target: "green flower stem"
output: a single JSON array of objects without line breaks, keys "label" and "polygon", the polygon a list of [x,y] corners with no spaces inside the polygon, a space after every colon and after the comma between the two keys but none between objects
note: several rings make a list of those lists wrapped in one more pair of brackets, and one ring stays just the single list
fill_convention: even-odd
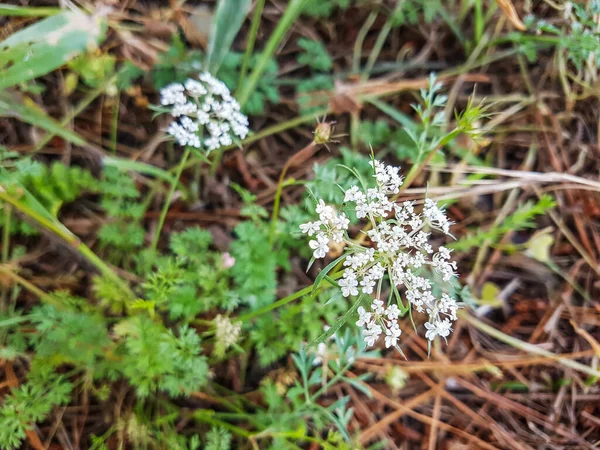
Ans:
[{"label": "green flower stem", "polygon": [[6,190],[0,185],[0,200],[10,204],[43,227],[55,234],[85,257],[91,263],[105,276],[115,282],[129,298],[136,298],[127,283],[123,280],[100,258],[74,234],[60,222],[51,219],[40,213],[6,192]]},{"label": "green flower stem", "polygon": [[460,310],[457,314],[458,318],[466,322],[490,336],[500,341],[513,347],[528,353],[543,356],[553,360],[566,367],[572,369],[582,372],[594,377],[600,378],[600,371],[585,365],[569,359],[563,358],[551,352],[539,347],[508,335],[493,327],[488,325],[471,315],[465,310]]},{"label": "green flower stem", "polygon": [[[250,312],[240,316],[236,319],[239,321],[245,322],[256,317],[264,314],[274,310],[291,302],[306,295],[311,294],[313,290],[313,284],[306,287],[275,302],[262,308]],[[339,271],[329,277],[335,280],[342,276],[342,271]]]},{"label": "green flower stem", "polygon": [[276,193],[275,193],[273,209],[270,227],[269,240],[269,245],[272,250],[274,244],[276,231],[277,220],[279,216],[280,203],[282,192],[284,187],[293,184],[295,180],[291,179],[286,181],[285,177],[292,164],[300,158],[313,150],[317,145],[314,140],[311,143],[288,159],[281,172],[278,182]]},{"label": "green flower stem", "polygon": [[[323,109],[301,116],[295,118],[288,121],[276,124],[248,137],[240,142],[242,147],[260,140],[264,138],[284,131],[306,123],[314,121],[316,117],[323,116],[329,112],[329,108],[321,108]],[[191,158],[184,168],[188,168],[200,162],[204,162],[204,159],[198,158]],[[231,150],[241,148],[236,144],[224,147],[218,150],[218,152]]]},{"label": "green flower stem", "polygon": [[308,294],[312,292],[313,284],[306,287],[275,302],[262,308],[250,312],[245,314],[238,317],[238,321],[246,322],[256,317],[264,314],[274,310]]},{"label": "green flower stem", "polygon": [[253,435],[249,432],[241,428],[224,421],[220,420],[215,417],[215,412],[211,410],[198,410],[192,415],[195,419],[208,424],[215,426],[221,426],[226,429],[239,436],[249,439]]},{"label": "green flower stem", "polygon": [[187,145],[183,155],[183,156],[177,168],[174,181],[171,185],[170,189],[165,200],[154,236],[151,246],[152,251],[156,251],[161,232],[169,209],[170,203],[180,179],[182,173],[185,167],[187,161],[191,153],[191,148]]},{"label": "green flower stem", "polygon": [[344,376],[345,372],[351,368],[352,363],[348,363],[339,371],[322,387],[317,391],[310,397],[310,401],[314,403],[317,399],[339,380]]}]

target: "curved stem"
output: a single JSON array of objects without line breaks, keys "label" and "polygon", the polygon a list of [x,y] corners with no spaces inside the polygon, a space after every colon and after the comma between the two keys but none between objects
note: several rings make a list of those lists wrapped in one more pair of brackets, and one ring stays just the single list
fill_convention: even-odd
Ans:
[{"label": "curved stem", "polygon": [[[118,285],[128,298],[134,298],[134,294],[130,289],[127,283],[123,280],[100,258],[74,234],[60,222],[51,216],[47,211],[43,214],[31,206],[10,194],[0,185],[0,199],[10,204],[43,227],[55,234],[80,253],[100,271],[105,276],[110,279]],[[24,194],[27,191],[21,188]],[[29,194],[30,201],[33,197]]]},{"label": "curved stem", "polygon": [[172,198],[179,182],[179,180],[185,167],[187,161],[191,153],[191,147],[186,146],[183,156],[177,168],[177,171],[175,175],[174,182],[172,183],[161,212],[158,223],[151,246],[152,251],[156,250],[160,236],[169,208]]},{"label": "curved stem", "polygon": [[269,245],[272,249],[274,243],[277,221],[279,214],[280,204],[283,187],[286,185],[285,181],[285,176],[294,162],[301,160],[307,155],[312,155],[311,151],[316,147],[316,143],[313,140],[310,144],[289,158],[283,168],[278,181],[278,184],[274,199],[273,210],[271,220],[269,238]]}]

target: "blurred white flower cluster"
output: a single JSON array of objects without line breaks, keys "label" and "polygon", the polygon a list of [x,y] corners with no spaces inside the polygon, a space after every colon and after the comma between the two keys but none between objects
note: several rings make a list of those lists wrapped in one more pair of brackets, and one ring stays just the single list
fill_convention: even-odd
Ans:
[{"label": "blurred white flower cluster", "polygon": [[228,317],[220,315],[218,315],[214,318],[215,328],[216,345],[219,351],[218,353],[222,353],[238,341],[241,331],[241,323],[232,323]]},{"label": "blurred white flower cluster", "polygon": [[[357,218],[369,220],[370,225],[365,242],[348,238],[349,219],[346,215],[320,200],[315,208],[320,220],[300,225],[302,232],[313,238],[309,243],[315,258],[324,258],[329,251],[330,242],[346,244],[343,258],[345,269],[339,282],[343,296],[369,295],[372,300],[369,310],[358,307],[359,318],[357,325],[363,327],[362,333],[367,344],[371,347],[383,334],[386,347],[396,346],[401,333],[397,318],[413,310],[428,314],[429,320],[425,325],[427,339],[432,340],[437,336],[445,338],[450,334],[458,306],[456,300],[444,292],[438,299],[432,292],[433,282],[423,276],[427,268],[437,273],[443,285],[455,277],[456,263],[451,260],[451,251],[441,245],[436,251],[429,242],[432,230],[448,235],[451,223],[442,209],[432,200],[426,198],[420,214],[415,209],[415,202],[394,203],[390,197],[398,193],[403,181],[398,168],[373,160],[372,164],[376,187],[365,189],[355,186],[345,191],[345,205],[353,204]],[[385,304],[381,298],[385,279],[389,280],[388,299]]]},{"label": "blurred white flower cluster", "polygon": [[189,79],[184,83],[172,83],[161,90],[161,105],[170,107],[172,116],[177,119],[170,124],[167,132],[174,137],[180,145],[206,149],[210,151],[233,144],[235,138],[243,139],[247,136],[249,123],[247,118],[240,110],[240,105],[231,95],[229,90],[225,84],[208,73],[199,73],[199,80]]}]

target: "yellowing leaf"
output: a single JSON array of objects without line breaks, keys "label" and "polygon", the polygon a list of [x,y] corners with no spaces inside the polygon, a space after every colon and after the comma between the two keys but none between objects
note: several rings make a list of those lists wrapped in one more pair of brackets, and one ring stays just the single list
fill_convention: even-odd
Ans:
[{"label": "yellowing leaf", "polygon": [[488,305],[494,307],[498,307],[502,306],[503,301],[497,297],[500,292],[500,288],[495,284],[491,282],[486,282],[483,286],[481,291],[481,295],[479,300],[479,304],[484,305]]},{"label": "yellowing leaf", "polygon": [[525,244],[526,248],[525,255],[535,259],[543,263],[547,263],[551,261],[550,253],[550,249],[554,242],[554,238],[548,233],[550,232],[546,232],[537,233]]}]

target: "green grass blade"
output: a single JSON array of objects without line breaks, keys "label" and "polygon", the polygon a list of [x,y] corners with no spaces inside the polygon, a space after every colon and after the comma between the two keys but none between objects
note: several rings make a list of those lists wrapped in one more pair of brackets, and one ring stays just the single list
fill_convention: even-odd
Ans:
[{"label": "green grass blade", "polygon": [[306,0],[291,0],[272,35],[267,42],[266,46],[261,55],[259,60],[250,74],[246,83],[241,88],[238,98],[239,103],[243,107],[248,100],[250,95],[254,90],[267,65],[269,60],[273,55],[285,35],[299,15],[305,5]]},{"label": "green grass blade", "polygon": [[215,14],[214,21],[209,40],[207,56],[207,69],[211,74],[216,74],[227,53],[228,53],[235,38],[248,12],[251,2],[250,0],[219,0]]},{"label": "green grass blade", "polygon": [[13,5],[4,4],[0,4],[0,16],[7,16],[30,17],[42,17],[54,15],[58,14],[63,10],[58,7],[29,7]]}]

